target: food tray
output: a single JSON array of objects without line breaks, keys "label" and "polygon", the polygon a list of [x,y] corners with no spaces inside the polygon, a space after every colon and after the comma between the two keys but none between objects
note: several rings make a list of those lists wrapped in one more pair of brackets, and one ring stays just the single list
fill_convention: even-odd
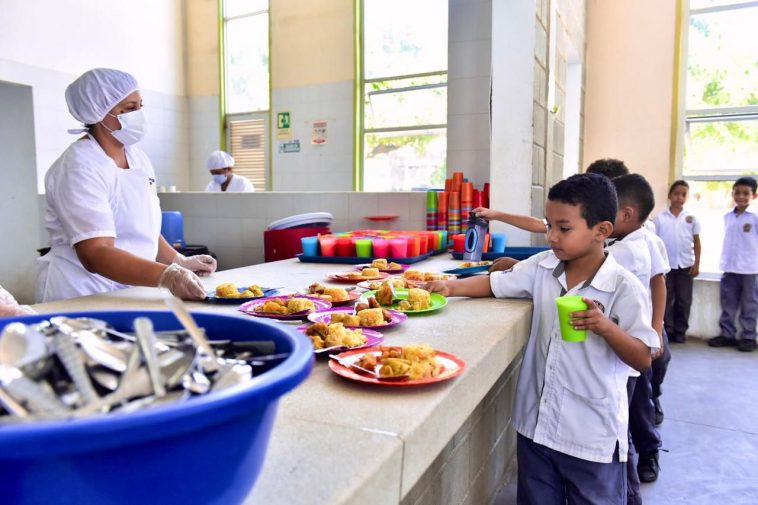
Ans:
[{"label": "food tray", "polygon": [[[503,253],[494,253],[490,252],[482,254],[481,260],[494,260],[503,257],[510,257],[519,260],[523,260],[531,256],[550,249],[547,247],[510,247],[505,249]],[[454,259],[462,260],[464,253],[458,252],[450,252]]]}]

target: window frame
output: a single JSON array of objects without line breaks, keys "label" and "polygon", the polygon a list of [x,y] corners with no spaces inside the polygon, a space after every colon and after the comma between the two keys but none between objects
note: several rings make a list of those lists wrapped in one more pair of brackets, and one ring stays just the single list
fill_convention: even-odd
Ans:
[{"label": "window frame", "polygon": [[[424,124],[409,126],[403,126],[372,128],[365,128],[365,99],[370,95],[401,93],[411,91],[443,87],[449,90],[449,69],[408,74],[403,74],[366,78],[365,71],[365,63],[366,59],[365,50],[365,0],[355,0],[356,26],[358,27],[355,40],[356,70],[354,95],[355,117],[355,137],[354,176],[353,187],[354,191],[365,191],[365,138],[367,134],[398,133],[413,131],[434,130],[441,130],[447,134],[448,126],[448,115],[446,111],[446,122],[442,124]],[[366,85],[375,82],[382,82],[436,76],[445,77],[445,83],[439,83],[407,86],[388,90],[378,90],[366,93]]]},{"label": "window frame", "polygon": [[[269,0],[267,9],[253,11],[229,17],[225,16],[224,9],[225,0],[218,0],[219,50],[219,109],[220,149],[227,150],[231,144],[231,129],[229,125],[233,121],[252,119],[264,119],[265,165],[264,169],[265,179],[265,187],[261,188],[256,186],[256,191],[271,191],[273,176],[272,137],[271,133],[272,115],[272,110],[271,41],[271,0]],[[227,109],[227,49],[226,32],[227,22],[266,13],[268,27],[267,42],[269,59],[267,75],[268,85],[268,108],[260,110],[229,113]]]}]

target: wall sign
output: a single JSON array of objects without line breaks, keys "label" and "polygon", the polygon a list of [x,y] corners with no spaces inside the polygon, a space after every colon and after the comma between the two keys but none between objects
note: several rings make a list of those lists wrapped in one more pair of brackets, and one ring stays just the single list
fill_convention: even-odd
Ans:
[{"label": "wall sign", "polygon": [[277,115],[277,140],[289,140],[292,138],[291,125],[291,117],[290,112],[278,112]]},{"label": "wall sign", "polygon": [[327,130],[328,125],[326,120],[320,121],[314,121],[312,125],[312,131],[311,144],[316,145],[325,145],[328,139]]},{"label": "wall sign", "polygon": [[278,148],[279,153],[295,153],[300,152],[300,142],[299,138],[294,140],[286,141],[279,143],[279,150]]}]

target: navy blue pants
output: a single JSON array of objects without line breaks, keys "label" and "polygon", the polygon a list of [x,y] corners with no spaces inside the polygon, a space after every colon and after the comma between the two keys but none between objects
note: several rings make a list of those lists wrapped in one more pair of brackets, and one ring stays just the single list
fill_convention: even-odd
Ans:
[{"label": "navy blue pants", "polygon": [[664,351],[660,357],[652,361],[652,376],[651,380],[652,390],[652,397],[657,398],[661,396],[661,384],[663,383],[671,357],[669,341],[666,330],[664,330],[663,335]]},{"label": "navy blue pants", "polygon": [[740,274],[725,272],[722,276],[720,284],[720,296],[722,311],[719,323],[722,336],[729,338],[736,338],[735,319],[739,308],[739,321],[742,328],[741,338],[756,340],[756,317],[758,313],[758,274]]},{"label": "navy blue pants", "polygon": [[655,411],[652,390],[652,367],[642,372],[637,379],[629,410],[629,430],[637,453],[644,454],[657,451],[661,445],[661,439],[655,424]]},{"label": "navy blue pants", "polygon": [[694,280],[690,273],[690,267],[685,268],[671,269],[666,275],[666,282],[667,296],[664,323],[666,332],[676,340],[683,340],[689,327],[688,323],[692,301],[693,285]]},{"label": "navy blue pants", "polygon": [[518,433],[517,446],[518,475],[517,504],[522,505],[591,505],[627,505],[627,480],[625,463],[619,462],[617,448],[611,463],[596,463],[570,456],[536,443]]}]

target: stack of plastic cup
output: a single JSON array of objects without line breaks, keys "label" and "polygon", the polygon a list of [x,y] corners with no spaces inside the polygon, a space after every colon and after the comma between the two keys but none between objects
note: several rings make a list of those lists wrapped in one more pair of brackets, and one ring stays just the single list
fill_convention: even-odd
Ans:
[{"label": "stack of plastic cup", "polygon": [[438,203],[437,226],[437,230],[442,230],[447,231],[448,227],[448,216],[449,196],[449,192],[445,191],[438,194]]},{"label": "stack of plastic cup", "polygon": [[448,218],[448,232],[451,234],[456,234],[461,232],[460,192],[453,192],[449,195]]},{"label": "stack of plastic cup", "polygon": [[427,191],[427,230],[437,230],[437,225],[438,199],[437,191]]}]

